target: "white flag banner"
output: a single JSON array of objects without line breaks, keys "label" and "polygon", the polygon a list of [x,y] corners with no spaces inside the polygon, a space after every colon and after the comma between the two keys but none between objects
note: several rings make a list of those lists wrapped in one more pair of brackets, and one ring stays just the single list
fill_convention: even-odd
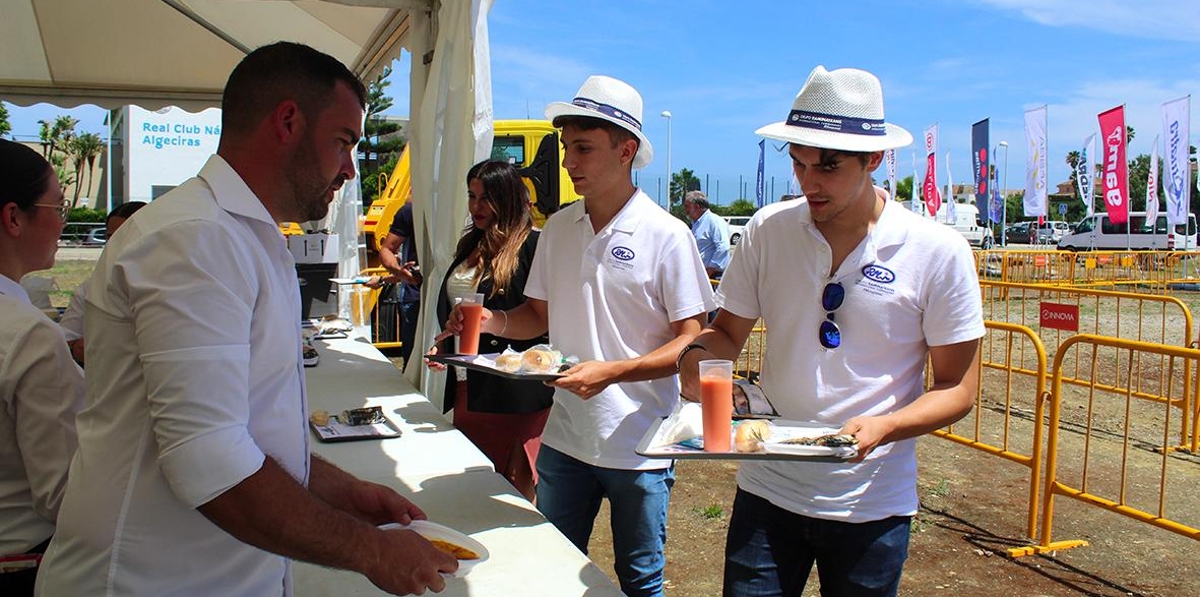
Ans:
[{"label": "white flag banner", "polygon": [[911,192],[911,203],[910,207],[913,212],[918,214],[922,213],[922,204],[920,193],[920,187],[919,182],[921,179],[919,175],[917,164],[918,164],[915,149],[913,149],[911,155],[912,155],[913,175],[913,180]]},{"label": "white flag banner", "polygon": [[1158,172],[1159,136],[1156,136],[1153,145],[1146,190],[1146,224],[1150,228],[1152,235],[1156,227],[1157,219],[1159,212],[1158,183]]},{"label": "white flag banner", "polygon": [[1076,179],[1080,196],[1085,205],[1087,217],[1091,217],[1094,213],[1094,182],[1093,177],[1094,169],[1092,160],[1094,141],[1097,133],[1092,133],[1083,142],[1076,170]]},{"label": "white flag banner", "polygon": [[1024,200],[1024,215],[1028,217],[1046,216],[1048,204],[1047,199],[1047,107],[1043,106],[1025,112],[1025,133],[1027,142],[1026,177]]},{"label": "white flag banner", "polygon": [[896,149],[890,149],[885,151],[885,155],[887,167],[888,184],[889,182],[888,190],[892,198],[898,201],[900,199],[897,193],[897,163]]},{"label": "white flag banner", "polygon": [[946,154],[947,181],[946,204],[946,223],[955,224],[957,221],[956,207],[954,198],[952,176],[950,162],[950,153],[948,150]]},{"label": "white flag banner", "polygon": [[[1190,186],[1187,181],[1190,174],[1189,156],[1190,114],[1190,95],[1176,100],[1163,104],[1163,137],[1165,141],[1164,165],[1165,169],[1164,183],[1167,201],[1166,209],[1168,223],[1172,225],[1187,224],[1190,201]],[[1200,180],[1197,188],[1200,190]]]}]

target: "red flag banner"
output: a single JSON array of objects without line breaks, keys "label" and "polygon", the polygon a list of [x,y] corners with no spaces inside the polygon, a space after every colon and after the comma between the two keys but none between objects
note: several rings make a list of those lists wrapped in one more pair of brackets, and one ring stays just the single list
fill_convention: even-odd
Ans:
[{"label": "red flag banner", "polygon": [[941,196],[937,184],[936,169],[936,158],[938,126],[934,125],[925,130],[925,144],[927,164],[926,174],[923,186],[923,191],[929,215],[936,218],[941,205]]},{"label": "red flag banner", "polygon": [[1103,142],[1102,160],[1103,168],[1103,190],[1104,202],[1110,221],[1115,224],[1121,224],[1128,221],[1128,165],[1126,159],[1126,132],[1124,106],[1119,106],[1098,115],[1100,129]]},{"label": "red flag banner", "polygon": [[1040,302],[1040,327],[1076,332],[1079,328],[1079,309],[1077,305]]}]

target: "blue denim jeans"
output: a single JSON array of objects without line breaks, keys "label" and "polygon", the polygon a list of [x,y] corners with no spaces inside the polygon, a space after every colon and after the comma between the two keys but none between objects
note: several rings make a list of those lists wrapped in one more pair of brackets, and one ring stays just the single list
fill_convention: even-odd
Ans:
[{"label": "blue denim jeans", "polygon": [[764,499],[738,488],[727,538],[723,593],[725,597],[778,597],[784,595],[798,597],[802,594],[814,562],[817,566],[821,595],[825,597],[896,596],[908,547],[911,517],[896,517],[864,523],[853,523],[807,517],[784,510]]},{"label": "blue denim jeans", "polygon": [[615,565],[615,569],[622,591],[630,597],[657,597],[662,595],[663,570],[665,565],[664,549],[669,495],[674,482],[673,467],[654,470],[627,470],[603,468],[587,464],[543,444],[537,460],[538,483],[536,489],[538,510],[583,553],[588,553],[588,542],[603,498],[607,496],[610,502]]}]

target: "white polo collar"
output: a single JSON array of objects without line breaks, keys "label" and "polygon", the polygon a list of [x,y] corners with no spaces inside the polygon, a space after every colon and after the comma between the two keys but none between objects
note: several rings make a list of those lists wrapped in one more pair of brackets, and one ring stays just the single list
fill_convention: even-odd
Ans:
[{"label": "white polo collar", "polygon": [[[604,229],[633,234],[642,220],[647,203],[653,204],[646,194],[639,188],[635,188],[635,192]],[[575,218],[575,223],[584,222],[590,225],[590,221],[587,217],[586,205],[582,199],[581,204]]]},{"label": "white polo collar", "polygon": [[21,300],[27,303],[31,302],[27,293],[23,287],[16,281],[10,279],[3,275],[0,275],[0,294]]}]

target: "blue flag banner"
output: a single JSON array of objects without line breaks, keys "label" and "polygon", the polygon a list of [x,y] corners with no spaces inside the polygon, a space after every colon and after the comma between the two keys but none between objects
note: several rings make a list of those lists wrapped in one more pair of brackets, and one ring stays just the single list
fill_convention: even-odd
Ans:
[{"label": "blue flag banner", "polygon": [[765,181],[764,180],[765,139],[759,141],[759,154],[756,183],[756,205],[759,209],[764,206]]},{"label": "blue flag banner", "polygon": [[[987,201],[990,197],[989,187],[990,183],[990,157],[988,153],[989,141],[989,119],[984,119],[972,125],[972,159],[974,191],[977,205],[983,201]],[[984,226],[989,222],[990,209],[979,210]]]},{"label": "blue flag banner", "polygon": [[989,203],[989,217],[992,222],[1003,222],[1003,199],[997,182],[998,178],[998,172],[994,172],[991,178],[992,183],[991,190],[991,199]]}]

